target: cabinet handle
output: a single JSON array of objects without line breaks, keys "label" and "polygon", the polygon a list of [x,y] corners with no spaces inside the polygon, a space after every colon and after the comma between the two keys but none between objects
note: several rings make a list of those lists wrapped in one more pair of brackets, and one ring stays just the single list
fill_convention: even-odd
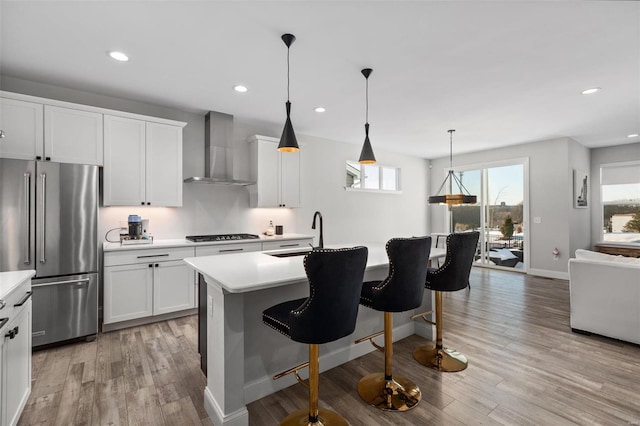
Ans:
[{"label": "cabinet handle", "polygon": [[167,257],[169,256],[168,252],[167,254],[161,254],[151,255],[147,255],[137,256],[138,259],[148,258],[159,257]]},{"label": "cabinet handle", "polygon": [[19,307],[24,305],[29,299],[32,295],[32,291],[28,291],[22,299],[15,304],[14,303],[14,307]]},{"label": "cabinet handle", "polygon": [[156,262],[155,267],[159,267],[159,263],[158,265]]},{"label": "cabinet handle", "polygon": [[238,248],[236,249],[223,249],[219,251],[220,253],[227,252],[235,252],[244,251],[244,249],[242,248]]},{"label": "cabinet handle", "polygon": [[145,202],[143,201],[142,200],[141,205],[145,205]]},{"label": "cabinet handle", "polygon": [[6,302],[4,300],[0,299],[0,310],[4,308],[6,306]]},{"label": "cabinet handle", "polygon": [[284,248],[285,247],[297,247],[301,244],[297,243],[293,243],[295,244],[282,244],[278,247]]},{"label": "cabinet handle", "polygon": [[47,161],[51,161],[51,157],[46,157],[45,160]]},{"label": "cabinet handle", "polygon": [[0,321],[0,328],[1,328],[7,323],[9,319],[7,318],[1,318]]},{"label": "cabinet handle", "polygon": [[35,159],[37,160],[41,160],[41,156],[36,156]]},{"label": "cabinet handle", "polygon": [[151,205],[151,203],[149,202],[145,203],[148,205]]},{"label": "cabinet handle", "polygon": [[149,264],[148,267],[151,268],[153,267],[153,264]]}]

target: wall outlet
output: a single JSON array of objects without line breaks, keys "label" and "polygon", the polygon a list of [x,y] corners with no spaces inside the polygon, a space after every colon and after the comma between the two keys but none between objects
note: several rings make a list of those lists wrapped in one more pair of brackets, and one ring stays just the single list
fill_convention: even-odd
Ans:
[{"label": "wall outlet", "polygon": [[208,295],[207,300],[207,310],[209,317],[213,317],[213,300],[212,296]]},{"label": "wall outlet", "polygon": [[533,223],[540,224],[541,222],[541,217],[534,217],[533,219]]}]

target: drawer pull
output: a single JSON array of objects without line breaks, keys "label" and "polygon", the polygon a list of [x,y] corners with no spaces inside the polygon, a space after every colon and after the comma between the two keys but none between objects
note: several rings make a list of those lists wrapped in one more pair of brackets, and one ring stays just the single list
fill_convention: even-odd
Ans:
[{"label": "drawer pull", "polygon": [[244,249],[242,248],[237,248],[235,249],[223,249],[219,251],[220,253],[227,252],[237,252],[244,251]]},{"label": "drawer pull", "polygon": [[7,323],[9,319],[7,318],[1,318],[0,321],[0,328],[1,328]]},{"label": "drawer pull", "polygon": [[14,303],[14,307],[19,307],[25,304],[32,294],[32,291],[28,291],[22,299],[15,304]]},{"label": "drawer pull", "polygon": [[301,244],[297,243],[292,243],[294,244],[281,244],[280,246],[281,248],[288,247],[297,247]]},{"label": "drawer pull", "polygon": [[167,257],[169,256],[168,252],[167,254],[148,255],[137,256],[138,259],[150,258],[157,257]]}]

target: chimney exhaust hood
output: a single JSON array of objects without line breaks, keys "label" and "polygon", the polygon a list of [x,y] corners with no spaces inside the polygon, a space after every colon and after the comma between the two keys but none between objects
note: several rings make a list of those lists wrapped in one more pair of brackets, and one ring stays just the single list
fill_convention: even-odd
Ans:
[{"label": "chimney exhaust hood", "polygon": [[184,179],[184,182],[191,183],[244,186],[253,185],[257,183],[255,182],[233,179],[233,116],[228,114],[211,111],[205,115],[205,177],[191,177]]}]

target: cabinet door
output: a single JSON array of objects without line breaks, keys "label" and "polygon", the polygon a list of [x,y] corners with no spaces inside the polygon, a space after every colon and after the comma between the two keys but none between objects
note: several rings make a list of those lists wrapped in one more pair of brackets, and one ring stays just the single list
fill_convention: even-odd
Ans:
[{"label": "cabinet door", "polygon": [[256,207],[280,207],[281,204],[279,195],[280,169],[279,160],[280,162],[280,154],[275,143],[259,140],[258,142],[257,165],[258,171],[257,175],[258,195]]},{"label": "cabinet door", "polygon": [[193,271],[181,260],[179,261],[160,262],[155,264],[154,271],[154,305],[153,314],[156,315],[188,309],[195,308],[195,294]]},{"label": "cabinet door", "polygon": [[182,206],[182,188],[183,184],[182,167],[182,128],[177,126],[146,122],[146,186],[147,204],[159,206]]},{"label": "cabinet door", "polygon": [[31,303],[30,299],[24,306],[7,330],[14,330],[16,333],[14,338],[4,337],[5,341],[5,367],[4,371],[6,388],[5,405],[5,417],[7,425],[16,425],[25,406],[31,390]]},{"label": "cabinet door", "polygon": [[104,267],[104,323],[107,324],[149,316],[153,314],[153,264],[144,264],[140,265],[128,265]]},{"label": "cabinet door", "polygon": [[99,113],[45,105],[44,114],[44,141],[45,159],[56,162],[96,165],[103,166],[103,116]]},{"label": "cabinet door", "polygon": [[0,98],[0,128],[3,132],[4,138],[0,139],[0,157],[9,158],[31,160],[35,160],[37,156],[43,157],[43,105],[29,102],[4,98]]},{"label": "cabinet door", "polygon": [[104,132],[105,136],[104,149],[103,196],[103,205],[108,206],[124,205],[129,206],[146,204],[145,189],[145,150],[146,126],[144,121],[126,118],[104,115]]},{"label": "cabinet door", "polygon": [[300,152],[289,153],[285,152],[280,154],[280,202],[282,207],[300,207]]}]

